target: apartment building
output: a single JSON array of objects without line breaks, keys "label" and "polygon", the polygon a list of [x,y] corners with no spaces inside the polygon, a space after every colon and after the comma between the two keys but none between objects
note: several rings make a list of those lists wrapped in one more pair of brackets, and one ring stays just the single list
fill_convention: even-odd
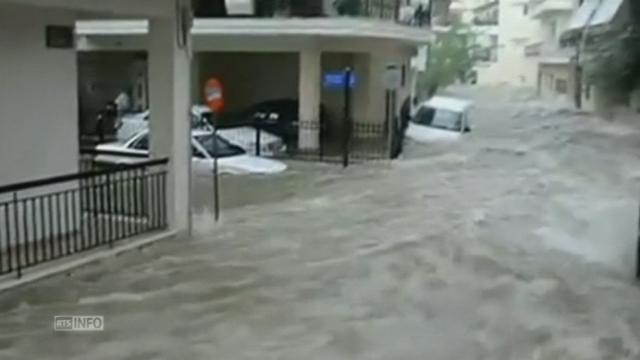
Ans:
[{"label": "apartment building", "polygon": [[531,19],[537,21],[539,27],[537,35],[525,48],[525,56],[537,65],[537,80],[536,85],[540,96],[545,99],[559,100],[565,102],[572,102],[573,89],[575,85],[574,74],[574,68],[571,61],[576,52],[571,49],[562,47],[560,40],[562,34],[570,25],[572,15],[579,5],[577,0],[529,0],[529,12]]},{"label": "apartment building", "polygon": [[537,35],[538,25],[529,15],[529,1],[517,0],[461,0],[462,22],[470,26],[480,48],[477,57],[478,62],[475,67],[478,84],[508,84],[518,86],[536,86],[536,63],[524,55],[524,49]]}]

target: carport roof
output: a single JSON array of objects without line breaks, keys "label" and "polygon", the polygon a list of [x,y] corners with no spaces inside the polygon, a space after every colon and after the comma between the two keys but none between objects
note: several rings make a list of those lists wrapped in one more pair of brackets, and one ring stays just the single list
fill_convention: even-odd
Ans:
[{"label": "carport roof", "polygon": [[[429,43],[431,35],[429,29],[412,27],[391,22],[364,19],[328,18],[314,18],[310,19],[292,18],[267,19],[263,18],[255,19],[201,19],[195,19],[191,35],[198,36],[236,36],[240,35],[253,36],[315,36],[349,38],[373,38],[399,41],[418,45]],[[106,21],[79,21],[76,25],[76,31],[78,35],[93,36],[134,35],[144,35],[148,33],[148,20],[108,20]]]}]

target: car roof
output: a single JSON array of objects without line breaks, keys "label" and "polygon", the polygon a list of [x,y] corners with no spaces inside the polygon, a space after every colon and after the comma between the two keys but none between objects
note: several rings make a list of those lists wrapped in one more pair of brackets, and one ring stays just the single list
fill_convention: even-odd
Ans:
[{"label": "car roof", "polygon": [[[191,132],[192,137],[206,135],[211,134],[214,132],[210,130],[200,129],[192,129]],[[143,135],[141,134],[146,134],[150,133],[150,129],[145,129],[138,132],[134,135],[128,140],[126,141],[128,142],[134,138],[138,138],[139,137]]]},{"label": "car roof", "polygon": [[451,110],[457,112],[463,112],[473,105],[471,101],[450,97],[439,96],[435,96],[422,103],[421,106],[425,106],[437,109]]},{"label": "car roof", "polygon": [[192,108],[192,113],[196,114],[197,115],[201,115],[207,113],[211,113],[213,112],[208,106],[204,105],[193,105]]},{"label": "car roof", "polygon": [[191,135],[195,137],[197,136],[201,136],[210,134],[214,133],[212,131],[203,129],[194,129],[191,131]]}]

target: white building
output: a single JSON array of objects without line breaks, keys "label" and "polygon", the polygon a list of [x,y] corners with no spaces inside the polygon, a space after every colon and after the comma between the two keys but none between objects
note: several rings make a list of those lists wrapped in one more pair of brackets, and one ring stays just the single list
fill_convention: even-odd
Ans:
[{"label": "white building", "polygon": [[574,87],[572,58],[576,53],[570,49],[560,47],[560,38],[563,32],[568,28],[572,15],[579,3],[575,0],[531,0],[529,4],[529,11],[531,18],[539,22],[539,31],[537,37],[532,39],[525,49],[526,56],[537,63],[537,86],[540,96],[545,99],[549,99],[572,102],[572,87]]},{"label": "white building", "polygon": [[[323,90],[323,75],[350,67],[356,73],[357,83],[353,91],[353,119],[359,122],[382,123],[385,115],[385,94],[384,73],[387,66],[394,64],[402,69],[402,84],[397,93],[397,104],[410,95],[414,81],[410,63],[418,47],[429,42],[430,34],[426,21],[421,27],[414,11],[422,3],[415,1],[403,7],[398,0],[363,2],[357,16],[339,15],[332,1],[307,1],[302,9],[289,8],[276,17],[262,13],[248,3],[240,7],[239,2],[226,0],[228,13],[213,16],[212,11],[197,13],[193,28],[193,60],[191,96],[194,102],[202,102],[203,84],[211,77],[218,77],[224,85],[226,111],[232,112],[262,101],[283,98],[300,99],[300,120],[307,122],[318,121],[321,103],[334,121],[340,121],[342,109],[342,98],[338,92]],[[145,51],[149,47],[148,24],[146,20],[108,21],[87,21],[78,22],[76,31],[79,37],[78,48],[81,52]],[[303,146],[317,146],[317,141],[310,139],[311,143]]]},{"label": "white building", "polygon": [[470,25],[480,47],[479,62],[476,66],[478,84],[507,84],[519,86],[536,86],[536,63],[525,56],[525,47],[532,39],[536,38],[538,29],[537,22],[532,20],[529,15],[529,3],[525,0],[463,0],[465,10],[462,18],[464,23]]}]

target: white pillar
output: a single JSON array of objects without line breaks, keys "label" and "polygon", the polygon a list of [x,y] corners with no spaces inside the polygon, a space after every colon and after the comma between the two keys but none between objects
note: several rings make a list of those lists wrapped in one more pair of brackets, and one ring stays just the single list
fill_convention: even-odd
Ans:
[{"label": "white pillar", "polygon": [[319,133],[320,113],[321,91],[321,51],[314,49],[309,50],[304,50],[300,53],[299,100],[299,118],[300,122],[299,131],[299,148],[307,150],[319,148]]},{"label": "white pillar", "polygon": [[154,158],[169,157],[170,161],[168,166],[167,181],[167,217],[170,229],[183,233],[189,233],[191,226],[190,205],[190,170],[191,164],[190,127],[189,114],[191,103],[190,97],[191,87],[190,58],[186,51],[178,47],[176,33],[177,24],[175,18],[150,19],[149,74],[149,97],[151,114],[150,129],[151,151]]}]

